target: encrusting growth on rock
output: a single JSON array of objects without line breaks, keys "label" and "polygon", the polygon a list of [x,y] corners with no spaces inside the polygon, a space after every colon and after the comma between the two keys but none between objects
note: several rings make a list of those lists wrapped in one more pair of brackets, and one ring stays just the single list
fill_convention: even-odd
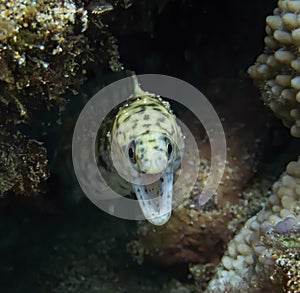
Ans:
[{"label": "encrusting growth on rock", "polygon": [[[26,125],[32,127],[32,132],[51,124],[57,120],[69,101],[67,97],[77,95],[79,87],[85,82],[87,73],[107,67],[114,71],[122,70],[122,65],[119,61],[118,45],[116,39],[110,32],[107,26],[98,26],[99,16],[92,15],[85,7],[84,1],[67,0],[63,1],[46,1],[10,0],[0,2],[0,127],[0,135],[8,137],[14,149],[14,154],[9,147],[9,143],[1,140],[0,145],[1,151],[0,166],[2,174],[2,183],[0,183],[0,196],[11,190],[18,194],[29,195],[38,193],[41,186],[37,183],[46,179],[50,176],[45,169],[48,163],[46,156],[46,148],[21,133],[16,131],[16,125]],[[27,172],[37,164],[43,171],[39,175],[34,171]],[[34,172],[37,176],[33,183],[29,180],[22,180],[27,176],[31,176]],[[24,154],[28,155],[29,160],[18,162]],[[36,155],[32,150],[33,144],[37,144]],[[52,121],[46,120],[51,114]],[[6,159],[3,154],[10,154]],[[53,113],[44,115],[48,111]]]},{"label": "encrusting growth on rock", "polygon": [[0,196],[2,196],[8,191],[12,190],[15,194],[22,195],[36,195],[42,191],[42,182],[49,178],[50,173],[47,166],[46,149],[40,142],[29,138],[19,132],[13,134],[0,127]]}]

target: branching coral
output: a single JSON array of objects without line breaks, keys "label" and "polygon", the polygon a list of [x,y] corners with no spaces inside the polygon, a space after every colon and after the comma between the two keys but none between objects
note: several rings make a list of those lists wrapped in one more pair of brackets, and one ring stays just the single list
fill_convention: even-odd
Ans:
[{"label": "branching coral", "polygon": [[266,20],[266,31],[267,35],[264,40],[265,46],[264,52],[257,59],[255,65],[251,66],[248,71],[250,75],[257,83],[261,91],[263,101],[283,122],[286,127],[290,128],[291,136],[300,137],[300,20],[299,16],[300,6],[300,1],[288,0],[278,0],[278,7],[274,11],[274,15],[268,16]]}]

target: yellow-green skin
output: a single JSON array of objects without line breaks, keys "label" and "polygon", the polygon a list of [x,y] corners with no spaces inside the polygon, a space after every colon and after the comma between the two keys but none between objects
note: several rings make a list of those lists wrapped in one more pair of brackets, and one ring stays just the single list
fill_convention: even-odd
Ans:
[{"label": "yellow-green skin", "polygon": [[[106,150],[110,151],[112,160],[117,168],[120,175],[128,181],[132,182],[131,186],[139,201],[140,205],[145,217],[152,223],[156,225],[162,225],[169,219],[172,207],[172,200],[173,176],[180,166],[181,159],[184,147],[184,138],[168,102],[164,101],[158,96],[144,91],[136,86],[135,92],[120,108],[114,119],[113,125],[107,133]],[[140,184],[135,181],[141,174],[155,176],[159,179],[158,189],[155,195],[150,189],[150,184],[144,185],[142,180]],[[146,199],[152,200],[154,202],[145,204]],[[105,161],[104,155],[98,164],[101,166],[101,160]],[[106,169],[109,169],[111,163],[108,163]],[[126,187],[123,182],[123,188],[126,189]]]},{"label": "yellow-green skin", "polygon": [[118,144],[120,152],[125,151],[125,157],[128,157],[127,149],[130,145],[130,142],[135,141],[134,161],[136,161],[137,169],[141,172],[149,174],[156,174],[164,171],[168,163],[170,154],[168,152],[168,144],[172,145],[172,152],[175,147],[183,148],[183,139],[181,131],[171,110],[168,102],[163,101],[160,97],[146,93],[138,97],[134,97],[128,100],[120,109],[115,119],[110,137],[114,139],[116,144]]}]

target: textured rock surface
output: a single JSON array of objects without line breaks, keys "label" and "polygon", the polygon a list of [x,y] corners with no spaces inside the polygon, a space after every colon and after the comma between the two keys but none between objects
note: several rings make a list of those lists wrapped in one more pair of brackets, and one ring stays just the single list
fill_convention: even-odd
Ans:
[{"label": "textured rock surface", "polygon": [[10,190],[19,195],[38,195],[43,189],[43,183],[49,176],[49,171],[47,165],[48,161],[46,156],[47,152],[43,144],[24,135],[18,132],[13,134],[4,130],[1,126],[0,129],[0,197]]}]

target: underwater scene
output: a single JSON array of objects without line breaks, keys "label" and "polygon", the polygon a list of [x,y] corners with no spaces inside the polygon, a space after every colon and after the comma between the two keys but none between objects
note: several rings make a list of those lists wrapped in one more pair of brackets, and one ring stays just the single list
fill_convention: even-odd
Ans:
[{"label": "underwater scene", "polygon": [[230,1],[189,0],[0,0],[0,292],[83,293],[167,293],[300,292],[300,0]]}]

